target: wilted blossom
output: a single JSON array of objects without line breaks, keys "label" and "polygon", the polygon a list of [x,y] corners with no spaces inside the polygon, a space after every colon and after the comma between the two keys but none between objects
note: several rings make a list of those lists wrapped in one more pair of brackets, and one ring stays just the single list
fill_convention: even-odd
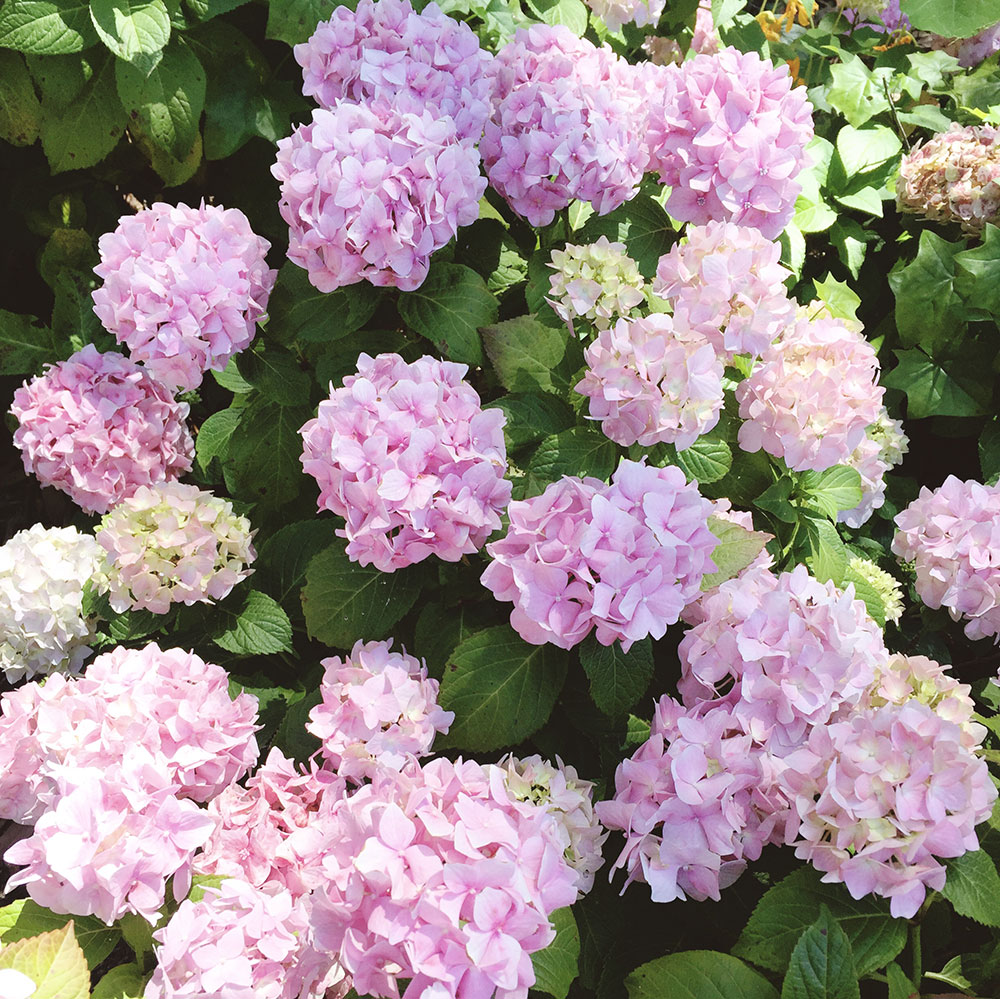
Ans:
[{"label": "wilted blossom", "polygon": [[324,800],[342,797],[346,789],[345,781],[310,760],[308,768],[300,768],[273,746],[266,760],[245,783],[245,788],[234,782],[209,802],[208,811],[216,820],[216,827],[192,865],[195,873],[237,878],[259,888],[267,882],[277,882],[298,898],[311,890],[297,857],[288,854],[282,847],[290,835],[309,826]]},{"label": "wilted blossom", "polygon": [[917,593],[926,605],[933,608],[946,607],[954,621],[966,618],[965,633],[971,639],[995,636],[1000,632],[1000,486],[989,486],[970,480],[964,482],[951,475],[935,491],[922,486],[919,496],[895,518],[897,529],[891,550],[904,561],[914,563]]},{"label": "wilted blossom", "polygon": [[278,271],[267,268],[265,257],[271,243],[255,234],[242,211],[203,204],[197,209],[160,203],[120,219],[116,230],[99,238],[100,263],[94,270],[105,284],[93,292],[94,310],[106,329],[129,348],[131,359],[142,362],[156,378],[172,389],[196,389],[208,369],[223,370],[232,355],[246,348],[255,336],[257,321],[263,318]]},{"label": "wilted blossom", "polygon": [[69,673],[79,672],[90,651],[88,644],[95,632],[95,621],[83,614],[83,588],[97,570],[99,549],[93,537],[71,528],[45,528],[38,524],[17,533],[0,548],[0,666],[8,683],[58,670]]},{"label": "wilted blossom", "polygon": [[399,770],[410,760],[429,754],[436,734],[447,732],[455,715],[437,705],[438,681],[428,677],[426,665],[404,652],[391,652],[392,640],[365,642],[359,640],[345,659],[334,657],[322,660],[325,671],[320,684],[321,703],[311,709],[306,729],[322,741],[322,752],[330,768],[338,774],[357,783],[373,775],[378,766]]},{"label": "wilted blossom", "polygon": [[166,613],[172,603],[190,604],[224,598],[237,583],[251,575],[247,567],[256,558],[249,521],[233,512],[232,504],[192,485],[172,482],[141,488],[105,515],[95,534],[104,554],[99,580],[100,589],[108,591],[111,608],[120,612],[129,609]]},{"label": "wilted blossom", "polygon": [[901,584],[890,574],[871,561],[857,556],[851,556],[848,560],[848,568],[857,576],[870,585],[882,602],[885,612],[886,620],[896,623],[902,615],[904,608]]},{"label": "wilted blossom", "polygon": [[1000,50],[1000,22],[984,29],[972,37],[959,39],[933,35],[930,47],[934,49],[941,49],[957,58],[960,67],[969,68],[977,66]]},{"label": "wilted blossom", "polygon": [[684,606],[697,596],[703,575],[716,569],[711,557],[717,541],[706,524],[712,506],[674,465],[659,469],[625,459],[614,474],[610,486],[594,478],[563,477],[538,496],[510,503],[508,534],[486,547],[493,560],[481,579],[498,600],[515,602],[510,623],[525,641],[535,644],[550,642],[567,650],[580,642],[596,627],[596,639],[606,646],[619,639],[624,650],[648,635],[661,639],[668,625],[676,622]]},{"label": "wilted blossom", "polygon": [[777,577],[767,569],[758,569],[721,584],[717,593],[701,602],[703,621],[684,635],[679,648],[683,674],[677,685],[687,708],[704,701],[728,703],[741,729],[778,755],[800,746],[812,727],[824,725],[841,706],[857,705],[889,657],[881,632],[849,585],[843,593],[831,582],[819,583],[802,565]]},{"label": "wilted blossom", "polygon": [[782,784],[793,797],[801,823],[796,836],[788,838],[797,855],[824,873],[826,881],[843,882],[854,899],[873,893],[890,899],[891,914],[900,919],[914,916],[923,902],[927,889],[941,890],[947,873],[938,858],[957,857],[980,846],[973,827],[988,818],[997,795],[985,762],[975,756],[965,744],[962,729],[919,701],[910,700],[901,705],[890,702],[872,712],[857,712],[844,721],[812,728],[806,746],[785,758]]},{"label": "wilted blossom", "polygon": [[602,846],[608,835],[595,816],[592,795],[594,783],[580,779],[574,767],[563,764],[557,756],[557,766],[537,755],[520,759],[511,755],[501,760],[499,765],[504,771],[508,794],[520,801],[527,801],[546,808],[557,819],[565,838],[564,860],[578,873],[576,886],[581,896],[589,892],[593,885],[595,872],[603,865]]},{"label": "wilted blossom", "polygon": [[783,282],[792,274],[780,262],[781,245],[766,238],[756,229],[727,222],[714,221],[702,226],[688,226],[685,241],[676,245],[659,259],[652,292],[670,301],[675,319],[682,321],[705,336],[721,356],[728,359],[740,354],[763,355],[777,336],[795,322],[795,304],[786,293]]},{"label": "wilted blossom", "polygon": [[303,467],[320,485],[319,506],[346,518],[347,553],[352,560],[390,572],[434,555],[453,562],[480,549],[490,534],[501,526],[500,515],[510,499],[511,483],[503,478],[507,466],[502,411],[481,409],[479,395],[463,378],[468,366],[425,356],[409,364],[396,354],[382,354],[375,358],[363,353],[358,360],[358,374],[345,377],[343,388],[331,389],[330,398],[319,405],[318,415],[303,426]]},{"label": "wilted blossom", "polygon": [[700,224],[719,219],[757,228],[767,239],[775,239],[791,219],[801,187],[795,178],[807,162],[806,146],[813,137],[812,113],[804,88],[794,88],[787,65],[776,66],[754,53],[742,53],[728,46],[715,54],[698,55],[680,65],[658,67],[650,77],[648,139],[651,169],[659,172],[661,182],[673,188],[665,207],[675,219]]},{"label": "wilted blossom", "polygon": [[588,370],[574,390],[589,398],[589,418],[601,421],[601,430],[612,440],[625,446],[670,443],[682,451],[717,424],[724,400],[722,383],[723,367],[712,345],[702,334],[665,314],[657,313],[644,318],[618,320],[613,328],[602,331],[584,352]]},{"label": "wilted blossom", "polygon": [[200,901],[184,900],[165,926],[155,932],[157,966],[145,990],[143,999],[207,999],[210,995],[222,999],[324,999],[343,996],[350,987],[340,966],[314,952],[308,941],[308,919],[305,907],[280,885],[253,886],[237,879],[227,879],[217,887],[206,887]]},{"label": "wilted blossom", "polygon": [[499,994],[510,999],[525,999],[536,978],[529,955],[547,946],[555,936],[548,916],[577,899],[577,873],[564,858],[566,834],[555,815],[546,807],[517,799],[507,791],[504,771],[496,766],[437,758],[420,768],[414,764],[400,772],[381,767],[370,782],[321,812],[320,820],[300,835],[316,840],[321,876],[312,898],[311,921],[315,946],[334,956],[352,977],[357,994],[397,997],[397,979],[410,979],[403,999],[452,999]]},{"label": "wilted blossom", "polygon": [[949,130],[912,149],[903,156],[896,186],[898,209],[903,212],[915,213],[935,221],[958,222],[964,231],[980,235],[988,222],[996,222],[1000,206],[1000,131],[990,125],[960,126],[954,122]]},{"label": "wilted blossom", "polygon": [[883,405],[877,420],[866,429],[865,437],[844,463],[858,471],[861,478],[862,500],[855,508],[838,512],[837,520],[854,528],[859,527],[869,519],[874,511],[884,506],[886,485],[884,479],[885,473],[901,462],[903,457],[908,451],[908,439],[902,429],[902,422],[892,419]]},{"label": "wilted blossom", "polygon": [[44,375],[38,376],[15,391],[11,411],[19,423],[13,441],[21,450],[25,471],[36,475],[40,482],[65,492],[88,513],[103,513],[135,492],[140,486],[175,478],[191,468],[194,451],[192,438],[184,422],[190,407],[175,400],[169,390],[133,361],[113,352],[102,354],[90,343],[67,360],[50,366]]},{"label": "wilted blossom", "polygon": [[270,172],[281,182],[280,214],[290,228],[289,259],[307,270],[311,284],[324,293],[363,280],[408,291],[419,287],[428,272],[430,254],[452,240],[460,226],[476,221],[487,181],[479,174],[479,157],[472,145],[460,143],[453,119],[435,116],[430,110],[403,113],[384,101],[360,105],[340,101],[332,110],[315,109],[311,121],[278,142],[278,157]]},{"label": "wilted blossom", "polygon": [[740,416],[744,421],[738,432],[739,447],[751,452],[761,449],[783,460],[793,471],[822,470],[847,462],[865,437],[866,428],[880,418],[884,389],[877,384],[879,365],[876,353],[862,334],[849,328],[843,321],[819,316],[813,319],[801,318],[773,345],[750,376],[736,387]]},{"label": "wilted blossom", "polygon": [[481,49],[477,37],[468,26],[445,15],[433,1],[416,13],[407,0],[360,0],[354,12],[347,6],[336,6],[329,20],[320,22],[307,42],[293,46],[294,57],[303,70],[303,93],[330,110],[341,100],[364,104],[380,99],[400,110],[421,114],[426,108],[436,116],[453,118],[459,139],[477,142],[490,109],[490,82],[485,73],[493,57]]},{"label": "wilted blossom", "polygon": [[579,318],[599,330],[607,330],[615,319],[630,316],[633,309],[644,301],[644,280],[635,261],[628,256],[624,243],[610,242],[603,234],[595,243],[580,246],[567,244],[563,250],[552,250],[550,266],[554,271],[550,278],[550,297],[546,300],[557,314],[565,321],[571,332],[575,333],[574,320]]}]

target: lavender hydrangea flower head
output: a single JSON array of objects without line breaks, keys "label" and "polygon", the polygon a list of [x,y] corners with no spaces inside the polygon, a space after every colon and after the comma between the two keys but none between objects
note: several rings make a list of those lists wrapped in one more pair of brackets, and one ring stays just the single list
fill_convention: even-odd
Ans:
[{"label": "lavender hydrangea flower head", "polygon": [[105,283],[93,292],[94,310],[101,322],[156,378],[174,390],[196,389],[207,369],[223,370],[232,355],[246,348],[255,336],[257,322],[263,318],[278,271],[266,267],[265,255],[271,243],[253,233],[245,215],[240,210],[202,204],[200,208],[160,203],[121,219],[116,230],[99,239],[101,261],[94,271]]}]

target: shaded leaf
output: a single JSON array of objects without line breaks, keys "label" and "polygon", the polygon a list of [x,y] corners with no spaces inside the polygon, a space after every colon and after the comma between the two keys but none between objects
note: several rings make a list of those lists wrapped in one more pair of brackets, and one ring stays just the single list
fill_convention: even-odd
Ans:
[{"label": "shaded leaf", "polygon": [[590,634],[580,646],[580,661],[589,680],[591,697],[597,707],[608,716],[615,719],[623,718],[646,690],[653,676],[654,666],[651,639],[646,638],[634,643],[626,654],[618,641],[607,647],[599,643],[594,636]]},{"label": "shaded leaf", "polygon": [[533,317],[522,316],[494,325],[482,327],[481,332],[486,352],[502,384],[511,392],[554,391],[551,373],[565,355],[568,332],[547,327]]},{"label": "shaded leaf", "polygon": [[625,983],[629,999],[738,999],[778,999],[778,993],[765,978],[738,959],[727,954],[710,951],[690,951],[671,954],[646,963],[629,974]]},{"label": "shaded leaf", "polygon": [[855,972],[850,940],[824,904],[819,919],[805,930],[795,945],[782,986],[781,999],[860,999],[860,989]]},{"label": "shaded leaf", "polygon": [[232,602],[222,602],[215,606],[212,623],[221,628],[213,633],[212,640],[219,646],[227,651],[243,656],[273,654],[283,651],[291,651],[292,628],[287,614],[271,597],[257,590],[251,590],[246,595],[241,605],[233,606]]},{"label": "shaded leaf", "polygon": [[0,139],[16,146],[31,146],[40,134],[42,109],[34,90],[23,56],[16,52],[0,51]]},{"label": "shaded leaf", "polygon": [[531,959],[536,978],[533,989],[544,992],[558,999],[566,999],[571,985],[577,976],[580,951],[580,934],[571,908],[567,907],[552,912],[549,918],[556,931],[555,939],[545,948],[532,954]]},{"label": "shaded leaf", "polygon": [[97,42],[98,38],[91,21],[89,3],[78,0],[7,0],[0,9],[0,46],[35,55],[52,55],[78,52]]},{"label": "shaded leaf", "polygon": [[1000,880],[994,860],[982,849],[965,853],[960,857],[944,860],[948,872],[942,894],[959,914],[989,926],[1000,927]]}]

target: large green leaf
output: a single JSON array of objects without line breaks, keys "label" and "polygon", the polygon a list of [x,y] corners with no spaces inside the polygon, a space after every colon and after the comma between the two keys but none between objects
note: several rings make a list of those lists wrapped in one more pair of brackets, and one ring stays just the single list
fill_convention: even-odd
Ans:
[{"label": "large green leaf", "polygon": [[587,6],[580,0],[526,0],[528,8],[543,22],[550,25],[565,25],[576,34],[581,36],[586,32],[588,17]]},{"label": "large green leaf", "polygon": [[673,462],[685,473],[688,480],[704,485],[719,481],[729,472],[733,462],[732,450],[725,441],[708,438],[699,438],[686,449],[677,451]]},{"label": "large green leaf", "polygon": [[778,999],[778,993],[765,978],[738,959],[727,954],[710,951],[686,951],[667,955],[642,965],[627,976],[625,984],[630,999],[727,999]]},{"label": "large green leaf", "polygon": [[570,988],[577,976],[580,951],[580,934],[571,908],[567,907],[552,912],[550,920],[556,931],[555,939],[545,948],[532,954],[531,959],[536,978],[533,989],[544,992],[558,999],[566,999]]},{"label": "large green leaf", "polygon": [[914,28],[933,32],[939,35],[962,38],[969,37],[997,22],[998,14],[995,0],[901,0],[900,9],[909,19]]},{"label": "large green leaf", "polygon": [[589,427],[574,427],[543,439],[532,457],[528,467],[529,482],[528,487],[531,493],[540,493],[549,484],[567,475],[590,476],[606,481],[614,471],[618,462],[618,450],[615,444],[598,431]]},{"label": "large green leaf", "polygon": [[90,976],[87,963],[73,932],[72,921],[61,928],[12,942],[0,951],[0,970],[13,969],[27,976],[36,986],[31,999],[90,999]]},{"label": "large green leaf", "polygon": [[531,735],[547,721],[563,684],[567,669],[567,653],[549,644],[534,646],[524,642],[505,624],[476,633],[457,647],[450,658],[441,681],[439,701],[442,707],[455,712],[456,717],[449,733],[437,744],[472,751],[490,751],[514,745]]},{"label": "large green leaf", "polygon": [[259,549],[258,557],[254,565],[255,570],[254,583],[269,591],[283,606],[294,596],[298,608],[298,593],[305,580],[308,564],[315,555],[334,541],[334,524],[328,519],[312,519],[284,526],[262,544]]},{"label": "large green leaf", "polygon": [[91,21],[89,4],[78,0],[7,0],[0,9],[0,46],[35,55],[52,55],[78,52],[97,42],[98,38]]},{"label": "large green leaf", "polygon": [[257,590],[250,590],[240,605],[224,601],[217,605],[213,615],[214,632],[211,639],[220,647],[235,654],[247,656],[272,654],[291,650],[292,629],[287,614],[271,597]]},{"label": "large green leaf", "polygon": [[862,498],[861,478],[857,470],[847,466],[837,465],[820,472],[809,470],[802,473],[798,482],[798,490],[803,505],[835,520],[839,511],[852,509],[860,503]]},{"label": "large green leaf", "polygon": [[899,363],[896,367],[882,378],[883,385],[904,391],[907,396],[907,416],[912,419],[934,416],[975,416],[987,413],[992,393],[992,374],[976,364],[966,355],[945,364],[933,360],[920,349],[893,351]]},{"label": "large green leaf", "polygon": [[203,474],[207,472],[213,458],[225,459],[230,440],[240,421],[243,410],[235,408],[229,408],[212,413],[199,428],[195,441],[196,464]]},{"label": "large green leaf", "polygon": [[253,349],[243,351],[237,355],[237,369],[245,381],[267,398],[281,405],[296,405],[308,400],[313,384],[310,373],[302,367],[297,357],[289,351],[275,345],[266,345],[260,340]]},{"label": "large green leaf", "polygon": [[0,51],[0,139],[16,146],[31,146],[39,136],[42,116],[41,106],[35,93],[23,56],[16,52]]},{"label": "large green leaf", "polygon": [[398,302],[399,313],[408,326],[433,343],[436,349],[452,360],[474,366],[480,366],[484,360],[478,329],[491,323],[497,318],[498,304],[482,277],[470,268],[458,264],[438,263],[432,265],[426,279],[417,290],[400,295]]},{"label": "large green leaf", "polygon": [[53,912],[29,899],[20,899],[0,908],[0,942],[6,945],[18,940],[63,927],[72,919],[74,923],[74,933],[90,968],[94,969],[107,958],[121,938],[121,933],[117,928],[108,926],[94,916],[73,916]]},{"label": "large green leaf", "polygon": [[948,870],[946,882],[942,892],[958,913],[992,927],[1000,927],[1000,879],[994,861],[984,850],[977,850],[944,862]]},{"label": "large green leaf", "polygon": [[62,355],[50,329],[39,322],[35,317],[22,315],[0,310],[0,375],[30,375],[40,372],[43,364],[60,359]]},{"label": "large green leaf", "polygon": [[318,22],[328,19],[336,5],[334,0],[271,0],[268,6],[268,15],[265,38],[283,41],[290,45],[298,44],[306,41],[316,29]]},{"label": "large green leaf", "polygon": [[568,332],[547,327],[533,317],[522,316],[494,325],[483,327],[481,331],[486,352],[502,384],[511,392],[554,391],[551,373],[565,355]]},{"label": "large green leaf", "polygon": [[653,676],[654,666],[651,640],[646,638],[634,643],[626,654],[618,641],[609,646],[601,645],[592,634],[580,646],[580,661],[589,680],[591,697],[599,709],[611,718],[623,719],[646,690]]},{"label": "large green leaf", "polygon": [[147,976],[137,964],[115,966],[103,976],[94,988],[91,999],[140,999],[143,995]]},{"label": "large green leaf", "polygon": [[509,393],[483,407],[503,410],[507,421],[504,427],[504,434],[509,452],[529,443],[534,443],[572,427],[576,421],[571,407],[561,399],[549,393]]},{"label": "large green leaf", "polygon": [[709,528],[719,541],[711,554],[716,567],[715,571],[702,577],[701,590],[706,591],[737,575],[741,571],[752,563],[761,552],[772,536],[766,533],[749,530],[738,524],[712,516],[708,521]]},{"label": "large green leaf", "polygon": [[1000,228],[994,225],[986,225],[982,245],[955,253],[953,260],[955,267],[955,291],[971,306],[991,313],[994,318],[1000,318]]},{"label": "large green leaf", "polygon": [[419,573],[412,568],[389,573],[370,567],[363,567],[350,560],[344,550],[343,542],[338,542],[317,554],[309,563],[301,596],[309,636],[333,647],[350,648],[358,639],[374,640],[388,637],[393,626],[414,604],[421,589]]},{"label": "large green leaf", "polygon": [[850,940],[824,904],[818,920],[805,930],[795,945],[782,986],[781,999],[860,999],[860,988],[855,971]]},{"label": "large green leaf", "polygon": [[629,254],[636,262],[640,271],[647,279],[654,276],[659,258],[677,241],[678,235],[668,214],[659,204],[647,195],[640,194],[625,204],[622,211],[629,223],[626,243]]},{"label": "large green leaf", "polygon": [[857,974],[862,977],[885,966],[901,952],[907,941],[906,922],[891,917],[888,902],[870,896],[854,901],[842,884],[823,884],[820,874],[810,868],[800,868],[770,889],[759,902],[733,949],[733,953],[769,970],[782,974],[786,971],[796,944],[804,931],[820,917],[822,906],[826,905],[850,940]]},{"label": "large green leaf", "polygon": [[199,120],[204,106],[206,87],[205,73],[198,59],[183,40],[177,39],[163,50],[161,60],[148,74],[137,66],[125,61],[118,61],[116,72],[118,94],[132,121],[161,148],[175,158],[181,159],[189,152],[197,136]]},{"label": "large green leaf", "polygon": [[170,16],[164,0],[91,0],[90,8],[93,24],[104,44],[120,59],[132,64],[143,74],[147,73],[159,62],[159,54],[169,42],[171,27]]}]

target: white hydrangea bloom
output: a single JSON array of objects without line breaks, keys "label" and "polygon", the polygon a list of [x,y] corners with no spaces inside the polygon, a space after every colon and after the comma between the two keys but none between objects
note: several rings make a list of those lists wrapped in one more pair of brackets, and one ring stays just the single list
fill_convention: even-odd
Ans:
[{"label": "white hydrangea bloom", "polygon": [[16,534],[0,549],[0,665],[8,682],[15,683],[23,678],[58,671],[78,673],[91,650],[86,645],[95,634],[95,621],[84,617],[82,606],[84,585],[96,572],[99,549],[94,538],[73,528],[51,528],[35,525]]}]

